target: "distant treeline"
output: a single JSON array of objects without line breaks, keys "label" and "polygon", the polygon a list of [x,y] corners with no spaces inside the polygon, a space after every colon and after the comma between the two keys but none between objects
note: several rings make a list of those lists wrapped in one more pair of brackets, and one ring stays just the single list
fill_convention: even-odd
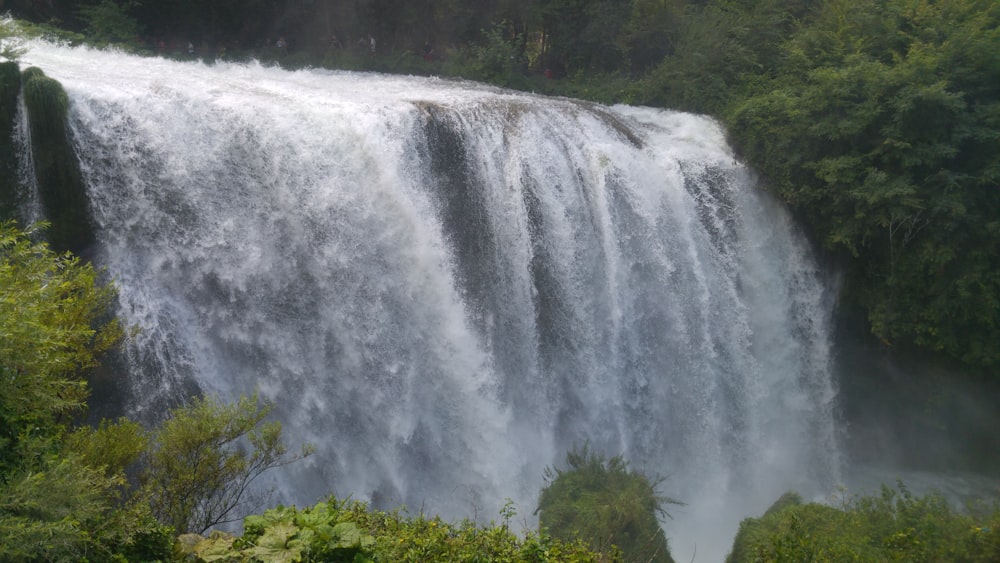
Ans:
[{"label": "distant treeline", "polygon": [[924,351],[994,375],[1000,362],[1000,119],[1000,6],[995,0],[595,0],[219,0],[112,1],[22,0],[0,3],[15,15],[78,32],[97,42],[129,43],[185,56],[262,53],[287,66],[317,66],[460,76],[543,93],[672,108],[711,114],[725,122],[739,156],[762,174],[765,186],[784,199],[799,216],[811,236],[846,273],[841,303],[845,310],[860,312],[874,335],[889,348]]},{"label": "distant treeline", "polygon": [[[681,0],[488,0],[469,2],[458,0],[213,0],[168,0],[153,2],[98,0],[17,0],[0,5],[0,9],[11,9],[17,16],[79,32],[109,33],[122,41],[121,32],[131,33],[142,40],[187,45],[246,49],[271,45],[283,37],[289,49],[321,56],[332,46],[353,47],[374,38],[380,54],[442,50],[482,42],[489,31],[497,29],[517,45],[524,63],[556,73],[626,69],[637,76],[667,56],[688,4]],[[123,14],[136,25],[130,26],[114,14]]]}]

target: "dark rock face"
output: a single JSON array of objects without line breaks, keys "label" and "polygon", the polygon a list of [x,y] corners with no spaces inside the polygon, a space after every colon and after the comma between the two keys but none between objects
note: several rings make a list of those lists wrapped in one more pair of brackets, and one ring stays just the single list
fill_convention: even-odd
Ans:
[{"label": "dark rock face", "polygon": [[17,153],[13,134],[17,112],[17,101],[21,84],[21,80],[18,63],[9,61],[0,63],[0,220],[13,217],[16,207],[17,183]]}]

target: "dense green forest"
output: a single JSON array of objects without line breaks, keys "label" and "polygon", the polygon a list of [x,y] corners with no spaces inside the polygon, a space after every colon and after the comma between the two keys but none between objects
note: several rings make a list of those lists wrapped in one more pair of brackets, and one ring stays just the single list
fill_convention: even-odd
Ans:
[{"label": "dense green forest", "polygon": [[392,0],[112,1],[19,1],[0,3],[20,17],[74,32],[78,40],[120,44],[152,54],[203,59],[253,57],[292,67],[310,66],[460,76],[543,93],[710,113],[726,124],[738,154],[762,175],[763,185],[786,201],[831,261],[847,273],[841,302],[846,311],[859,311],[873,335],[893,350],[929,352],[945,360],[992,374],[1000,361],[1000,143],[1000,5],[991,0],[878,0],[858,3],[844,0],[495,0],[471,3],[452,0]]}]

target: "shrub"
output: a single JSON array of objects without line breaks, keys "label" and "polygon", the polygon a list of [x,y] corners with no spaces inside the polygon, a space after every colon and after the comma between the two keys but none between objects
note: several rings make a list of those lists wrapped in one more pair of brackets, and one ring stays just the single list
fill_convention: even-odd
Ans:
[{"label": "shrub", "polygon": [[580,451],[567,453],[568,470],[546,469],[547,485],[541,493],[538,509],[540,526],[554,537],[564,540],[582,540],[598,552],[612,552],[619,548],[625,561],[672,562],[667,541],[657,517],[666,513],[662,508],[664,504],[681,504],[676,501],[658,495],[655,490],[657,482],[652,482],[643,474],[630,471],[620,455],[607,460],[590,452],[586,446]]},{"label": "shrub", "polygon": [[[255,394],[228,405],[209,397],[196,398],[189,406],[172,410],[169,418],[152,434],[151,447],[145,456],[141,477],[145,496],[157,518],[179,532],[203,532],[211,527],[236,520],[238,513],[260,508],[268,494],[252,494],[251,486],[256,478],[269,469],[292,462],[311,453],[311,446],[305,446],[299,455],[288,456],[286,446],[281,442],[281,423],[262,423],[273,407],[260,404]],[[250,443],[249,452],[237,446],[242,439]]]},{"label": "shrub", "polygon": [[841,508],[814,503],[803,504],[797,496],[785,495],[760,518],[748,518],[742,522],[727,563],[799,561],[896,561],[919,562],[954,561],[983,562],[1000,560],[1000,510],[973,512],[969,514],[954,511],[940,494],[915,497],[900,483],[896,490],[884,486],[878,494],[843,500]]},{"label": "shrub", "polygon": [[351,562],[450,562],[532,562],[601,563],[615,560],[590,551],[580,542],[563,543],[543,533],[532,533],[522,538],[510,531],[508,522],[514,513],[509,504],[502,513],[503,521],[482,526],[466,520],[453,524],[425,516],[406,517],[399,510],[392,512],[372,511],[364,503],[342,501],[332,498],[308,508],[279,507],[244,518],[244,536],[215,533],[206,538],[194,535],[182,536],[176,547],[179,557],[193,556],[202,561],[249,562],[254,561]]}]

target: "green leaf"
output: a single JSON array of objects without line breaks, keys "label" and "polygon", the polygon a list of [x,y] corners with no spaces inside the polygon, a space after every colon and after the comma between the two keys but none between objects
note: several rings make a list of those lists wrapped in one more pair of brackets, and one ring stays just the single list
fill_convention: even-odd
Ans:
[{"label": "green leaf", "polygon": [[194,554],[207,563],[211,563],[219,561],[225,561],[233,558],[235,554],[233,544],[236,538],[234,536],[219,534],[202,540],[197,543],[194,548]]},{"label": "green leaf", "polygon": [[300,529],[292,523],[277,523],[268,528],[262,536],[258,539],[256,544],[251,551],[252,555],[265,563],[290,563],[300,561],[305,547],[301,541],[294,538]]},{"label": "green leaf", "polygon": [[333,533],[336,539],[331,546],[334,548],[359,548],[364,549],[369,547],[374,544],[374,539],[372,536],[365,534],[352,522],[342,522],[333,527]]}]

